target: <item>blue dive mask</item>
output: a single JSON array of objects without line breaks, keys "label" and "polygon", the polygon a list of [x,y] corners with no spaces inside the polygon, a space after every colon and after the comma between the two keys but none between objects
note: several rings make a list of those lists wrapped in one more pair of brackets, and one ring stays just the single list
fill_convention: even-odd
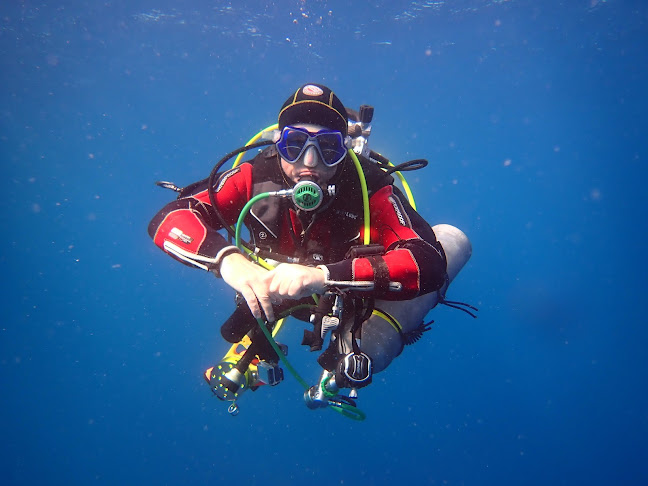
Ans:
[{"label": "blue dive mask", "polygon": [[292,164],[296,162],[310,146],[314,146],[318,152],[322,161],[326,166],[331,167],[336,165],[344,159],[347,153],[347,149],[344,138],[341,132],[332,130],[321,130],[314,134],[303,128],[287,126],[282,130],[280,138],[276,143],[277,150],[283,159]]}]

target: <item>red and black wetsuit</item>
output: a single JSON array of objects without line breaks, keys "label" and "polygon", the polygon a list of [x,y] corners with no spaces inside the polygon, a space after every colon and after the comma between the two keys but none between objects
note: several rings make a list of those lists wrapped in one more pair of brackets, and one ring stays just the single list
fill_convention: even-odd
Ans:
[{"label": "red and black wetsuit", "polygon": [[[378,285],[374,295],[378,299],[405,300],[439,289],[445,283],[446,263],[444,253],[430,226],[410,205],[393,183],[393,179],[372,163],[361,159],[369,191],[371,242],[382,245],[386,251],[378,263],[375,257],[344,258],[349,249],[363,242],[363,212],[360,183],[354,164],[348,157],[341,165],[335,178],[336,196],[327,198],[319,209],[312,212],[296,210],[291,199],[272,197],[261,200],[253,206],[245,221],[255,246],[272,255],[293,257],[300,263],[311,265],[326,265],[330,280],[374,281],[376,272],[388,273],[388,279],[403,284],[402,292],[392,292]],[[206,269],[219,260],[219,254],[232,245],[218,232],[223,228],[209,201],[207,182],[203,182],[164,207],[149,224],[149,233],[156,245],[184,263]],[[254,195],[293,186],[285,179],[276,150],[271,146],[252,160],[222,174],[216,184],[215,199],[221,214],[228,223],[235,224],[242,208]]]}]

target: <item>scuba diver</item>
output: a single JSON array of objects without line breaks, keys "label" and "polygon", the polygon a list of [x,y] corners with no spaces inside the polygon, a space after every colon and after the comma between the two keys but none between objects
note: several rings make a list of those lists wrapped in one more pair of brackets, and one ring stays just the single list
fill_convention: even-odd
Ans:
[{"label": "scuba diver", "polygon": [[[323,370],[319,383],[305,389],[304,398],[310,409],[329,406],[347,410],[356,407],[357,390],[371,383],[373,375],[385,369],[406,345],[415,343],[432,323],[424,323],[424,316],[439,302],[470,312],[460,303],[444,300],[447,287],[471,256],[471,245],[464,233],[449,225],[429,226],[395,184],[393,174],[428,164],[421,160],[394,166],[367,146],[374,109],[363,104],[359,113],[347,108],[328,87],[313,83],[301,86],[291,94],[279,111],[277,128],[261,133],[265,141],[254,143],[228,154],[214,169],[210,177],[181,189],[170,183],[157,183],[179,192],[178,198],[164,207],[150,222],[148,231],[157,246],[182,263],[211,272],[236,291],[236,308],[221,328],[221,335],[233,346],[221,363],[207,370],[205,377],[216,397],[233,403],[229,412],[237,414],[236,401],[244,390],[277,384],[284,378],[280,362],[290,366],[285,357],[287,347],[274,342],[280,320],[289,315],[309,323],[302,343],[314,351],[324,350],[317,359]],[[253,148],[258,155],[228,170],[219,171],[225,161]],[[241,227],[248,229],[250,242],[241,242]]]}]

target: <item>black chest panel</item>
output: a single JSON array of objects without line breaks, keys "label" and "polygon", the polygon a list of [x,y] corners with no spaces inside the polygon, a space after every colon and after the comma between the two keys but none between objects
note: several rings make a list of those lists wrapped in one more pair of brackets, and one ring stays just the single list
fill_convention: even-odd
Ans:
[{"label": "black chest panel", "polygon": [[[326,195],[322,205],[316,211],[308,212],[295,209],[291,198],[270,197],[263,199],[254,204],[245,221],[254,244],[264,252],[277,254],[277,260],[282,260],[279,255],[281,240],[292,239],[297,252],[290,257],[298,257],[301,263],[310,264],[330,263],[342,260],[349,248],[360,243],[360,229],[363,224],[363,212],[361,184],[353,161],[347,158],[336,177],[336,197]],[[266,192],[287,189],[292,185],[284,177],[275,148],[271,146],[253,159],[253,196]],[[367,183],[370,198],[375,191],[394,182],[392,178],[370,162],[360,159]],[[290,211],[294,211],[301,223],[303,229],[302,234],[296,234],[289,229],[289,234],[281,234],[291,227],[290,220]]]}]

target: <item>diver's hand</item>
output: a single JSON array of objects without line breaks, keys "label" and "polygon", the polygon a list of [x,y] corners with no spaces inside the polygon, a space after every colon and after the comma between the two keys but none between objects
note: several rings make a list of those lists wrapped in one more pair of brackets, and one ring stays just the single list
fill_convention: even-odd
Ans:
[{"label": "diver's hand", "polygon": [[284,264],[279,265],[268,273],[264,278],[268,285],[269,295],[275,299],[279,298],[298,299],[313,294],[322,294],[325,289],[326,276],[323,269],[296,264]]},{"label": "diver's hand", "polygon": [[262,319],[264,314],[269,322],[273,322],[275,318],[272,306],[272,303],[268,289],[268,284],[265,279],[269,272],[255,263],[251,262],[243,255],[239,253],[233,253],[223,258],[220,267],[220,273],[224,281],[231,287],[240,293],[247,303],[254,317]]}]

